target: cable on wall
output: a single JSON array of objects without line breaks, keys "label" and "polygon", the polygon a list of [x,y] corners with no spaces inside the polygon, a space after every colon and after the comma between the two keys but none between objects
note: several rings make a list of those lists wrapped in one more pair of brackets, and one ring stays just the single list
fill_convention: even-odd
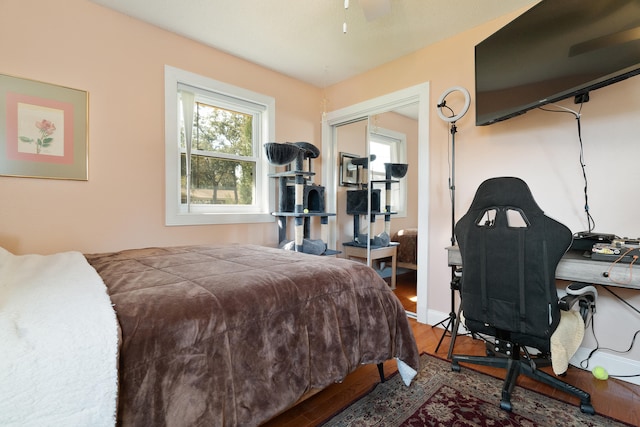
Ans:
[{"label": "cable on wall", "polygon": [[577,112],[568,108],[559,105],[553,104],[556,107],[561,109],[559,110],[550,109],[542,107],[539,107],[540,110],[548,112],[559,113],[569,113],[575,116],[577,125],[579,145],[579,161],[582,172],[584,183],[584,211],[586,215],[587,225],[587,231],[592,232],[595,228],[595,221],[591,215],[588,200],[588,181],[586,171],[586,166],[584,160],[584,152],[581,131],[581,112],[584,102],[584,97],[580,103],[580,107]]},{"label": "cable on wall", "polygon": [[[584,197],[585,203],[584,208],[587,220],[588,232],[592,232],[595,227],[595,221],[590,213],[588,201],[588,181],[586,171],[586,166],[584,160],[584,155],[583,142],[581,132],[581,112],[584,102],[584,96],[580,103],[580,107],[577,112],[568,108],[558,105],[552,104],[560,110],[557,110],[539,107],[540,110],[557,113],[570,113],[575,117],[577,125],[578,137],[580,149],[579,160],[584,182]],[[602,347],[601,348],[595,332],[593,316],[590,321],[590,327],[597,346],[589,353],[587,357],[580,362],[580,368],[584,369],[588,369],[591,357],[599,350],[606,350],[617,353],[622,354],[630,352],[634,345],[640,330],[637,330],[632,337],[628,350],[618,350]],[[633,306],[606,286],[601,286],[619,300],[636,312],[640,314],[640,310]],[[640,377],[640,374],[623,375],[611,374],[605,372],[607,377],[622,378]],[[637,258],[637,257],[631,262],[630,269]],[[622,257],[611,264],[616,264]],[[629,281],[631,279],[632,270],[631,268]],[[594,372],[595,377],[595,369],[601,367],[595,367]]]},{"label": "cable on wall", "polygon": [[[588,369],[591,357],[599,350],[606,350],[621,354],[627,353],[631,351],[635,343],[636,337],[640,334],[640,330],[637,330],[632,337],[628,350],[617,350],[600,346],[599,342],[595,333],[594,321],[592,316],[590,327],[591,331],[596,343],[596,347],[589,353],[587,357],[580,362],[580,368],[584,369]],[[607,286],[601,285],[602,287],[620,301],[637,313],[640,314],[640,310],[632,305]],[[613,374],[608,374],[609,377],[620,378],[640,377],[640,374],[621,375]]]}]

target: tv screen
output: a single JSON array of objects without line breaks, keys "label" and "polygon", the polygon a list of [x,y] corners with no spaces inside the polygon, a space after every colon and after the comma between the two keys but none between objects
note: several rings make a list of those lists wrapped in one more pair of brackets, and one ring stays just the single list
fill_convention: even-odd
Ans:
[{"label": "tv screen", "polygon": [[579,95],[640,73],[640,0],[543,0],[483,41],[475,46],[476,125],[486,125],[510,118],[535,108],[573,96]]}]

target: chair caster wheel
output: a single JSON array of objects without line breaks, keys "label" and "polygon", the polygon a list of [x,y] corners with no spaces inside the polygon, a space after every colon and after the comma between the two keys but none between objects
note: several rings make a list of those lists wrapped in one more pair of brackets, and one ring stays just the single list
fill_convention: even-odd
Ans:
[{"label": "chair caster wheel", "polygon": [[456,363],[452,363],[451,368],[452,371],[456,372],[460,372],[461,370],[461,369],[460,365]]},{"label": "chair caster wheel", "polygon": [[581,412],[585,413],[589,415],[595,415],[595,411],[592,405],[590,404],[581,404],[580,407]]},{"label": "chair caster wheel", "polygon": [[506,411],[511,412],[512,410],[512,406],[511,402],[503,401],[501,401],[500,406],[500,408]]}]

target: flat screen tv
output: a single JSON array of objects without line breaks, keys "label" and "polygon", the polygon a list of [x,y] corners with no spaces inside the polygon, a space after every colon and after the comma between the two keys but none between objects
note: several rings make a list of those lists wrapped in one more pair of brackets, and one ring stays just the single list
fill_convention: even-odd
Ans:
[{"label": "flat screen tv", "polygon": [[476,125],[486,125],[513,117],[535,108],[573,96],[579,100],[591,91],[640,73],[640,0],[543,0],[483,41],[475,46],[475,83]]}]

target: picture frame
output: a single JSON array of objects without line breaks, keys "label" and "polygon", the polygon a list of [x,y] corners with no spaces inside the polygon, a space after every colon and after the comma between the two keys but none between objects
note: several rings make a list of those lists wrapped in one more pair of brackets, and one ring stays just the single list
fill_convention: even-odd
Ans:
[{"label": "picture frame", "polygon": [[88,92],[38,81],[0,74],[0,176],[78,180],[88,180]]},{"label": "picture frame", "polygon": [[350,160],[362,157],[357,155],[341,152],[340,155],[340,172],[339,185],[348,187],[351,186],[359,186],[358,173],[358,167],[350,162],[352,161]]}]

